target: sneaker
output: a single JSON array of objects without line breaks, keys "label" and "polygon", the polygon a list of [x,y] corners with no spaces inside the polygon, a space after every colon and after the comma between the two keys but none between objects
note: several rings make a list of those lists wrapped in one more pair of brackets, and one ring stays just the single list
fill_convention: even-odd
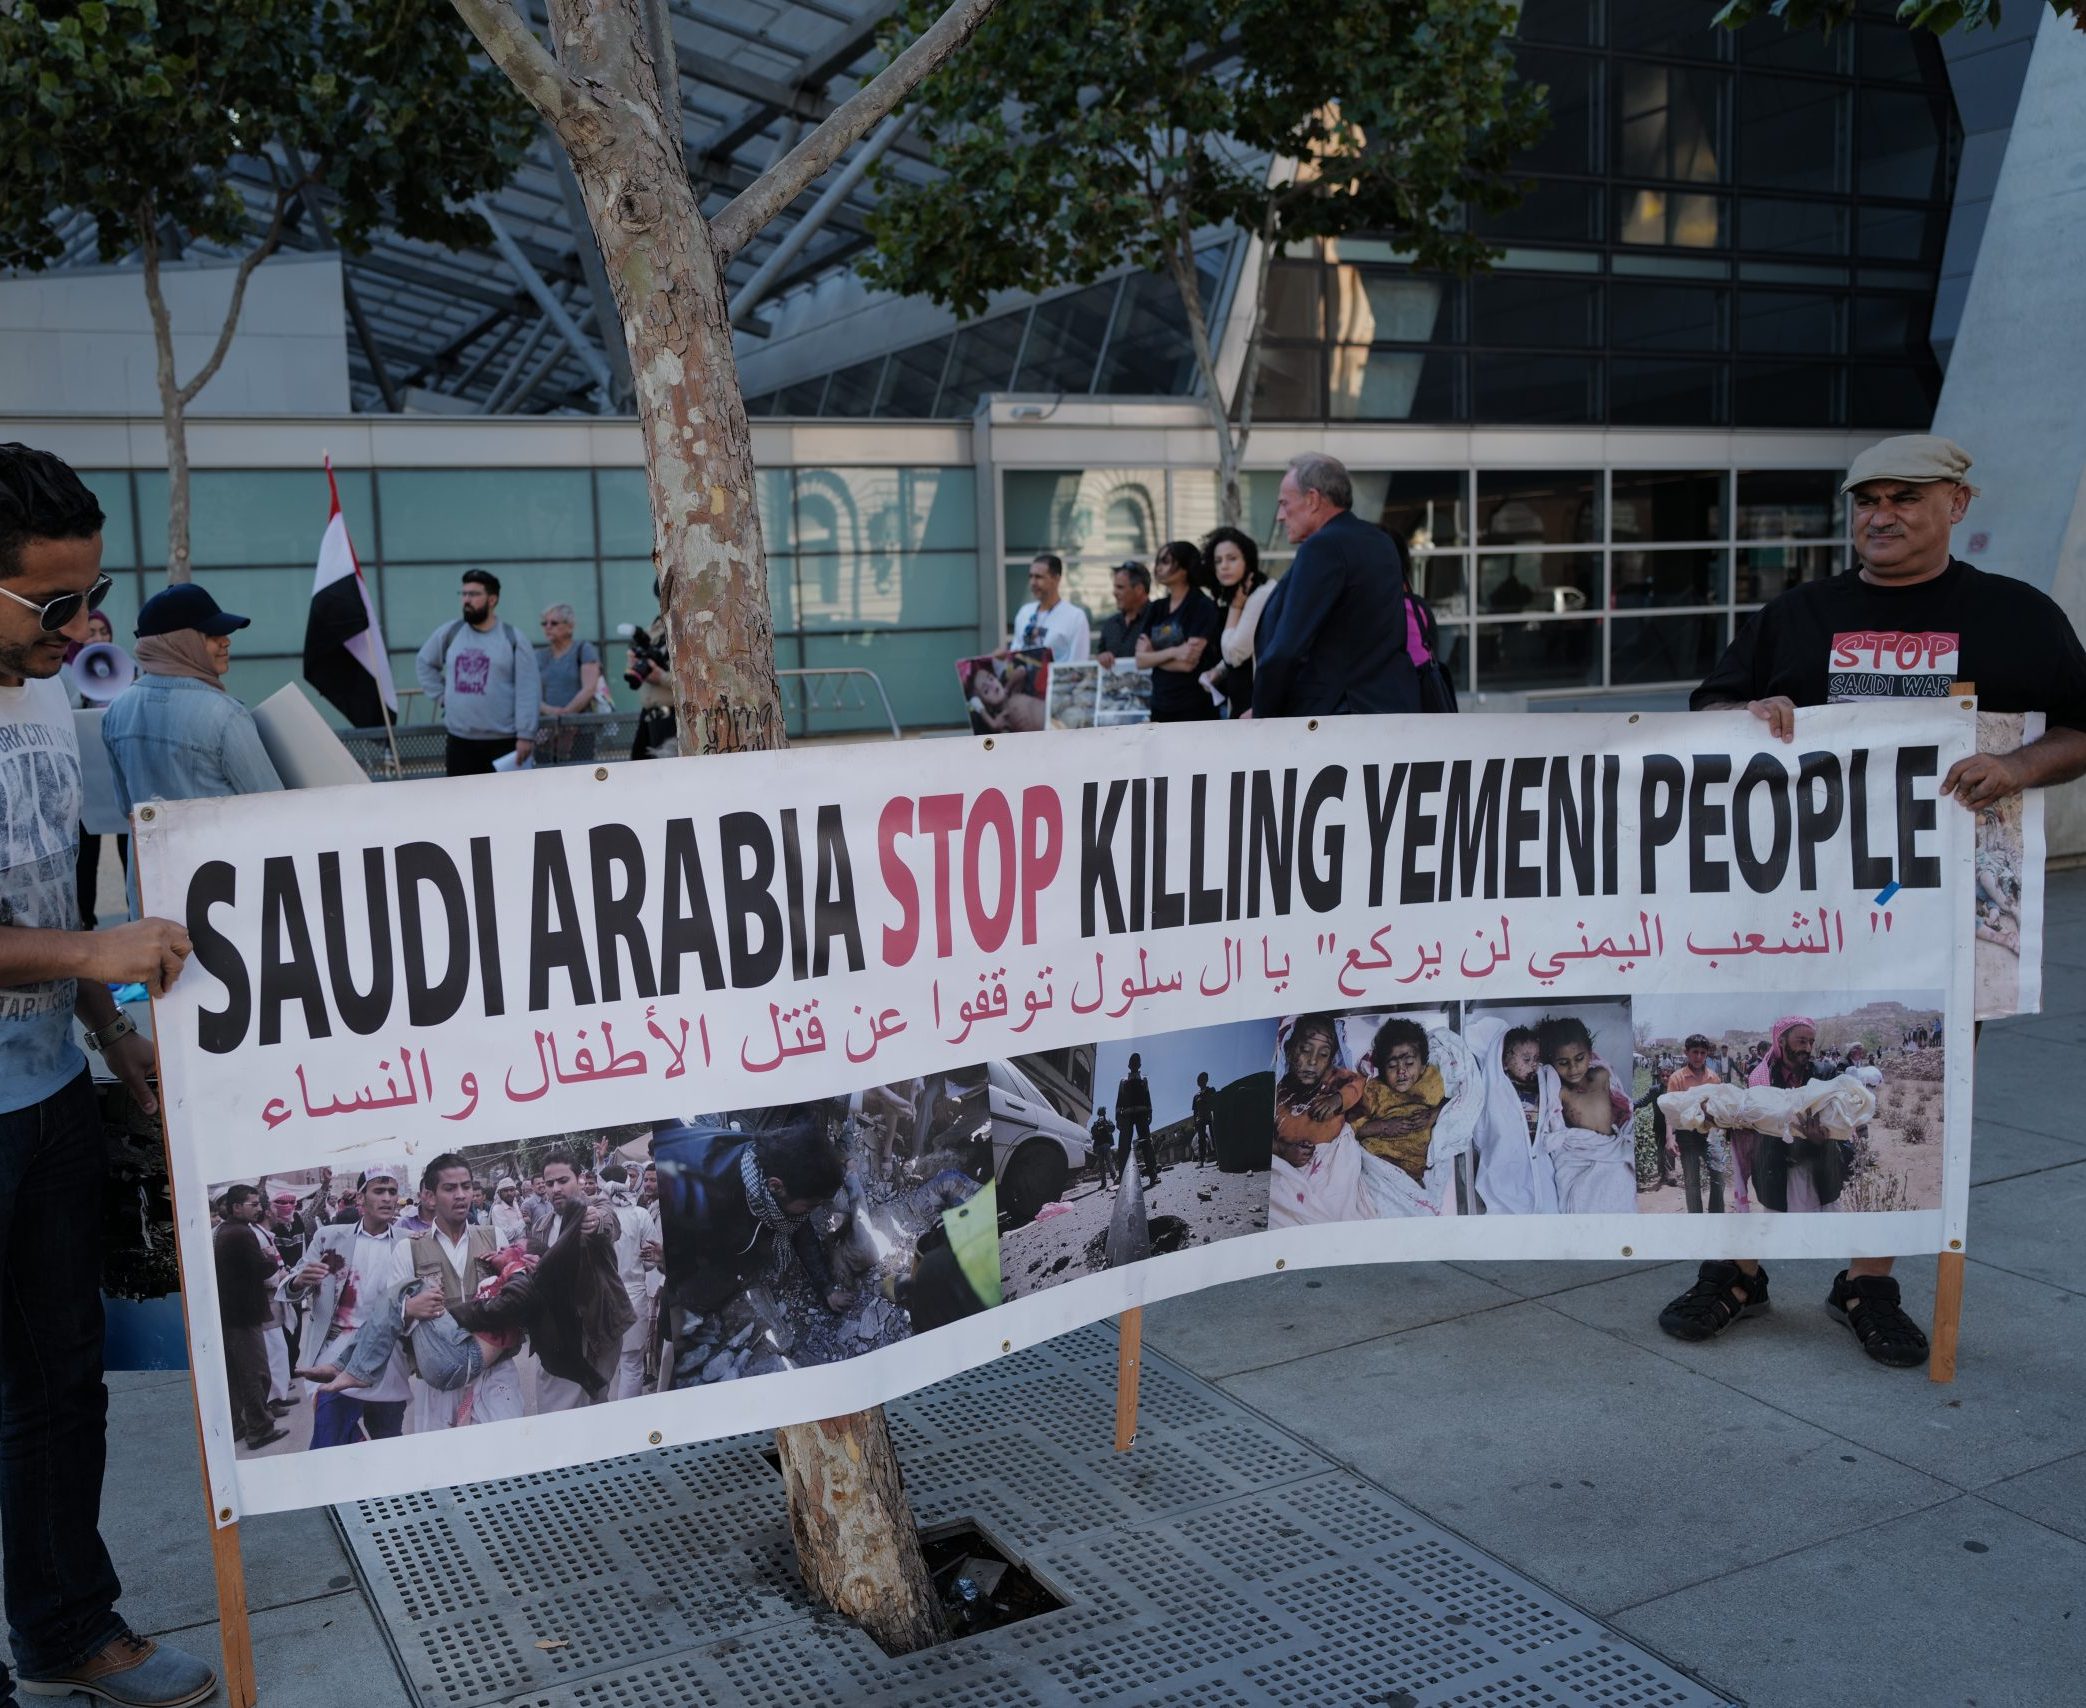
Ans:
[{"label": "sneaker", "polygon": [[1892,1368],[1911,1368],[1926,1363],[1929,1350],[1927,1336],[1902,1308],[1900,1288],[1894,1277],[1866,1276],[1851,1279],[1845,1269],[1836,1276],[1826,1303],[1829,1311],[1849,1327],[1870,1357]]},{"label": "sneaker", "polygon": [[125,1630],[95,1653],[57,1674],[17,1677],[18,1688],[29,1695],[64,1696],[78,1692],[129,1708],[182,1708],[202,1702],[216,1692],[218,1675],[206,1662],[170,1646]]},{"label": "sneaker", "polygon": [[1702,1263],[1695,1286],[1661,1311],[1657,1324],[1667,1333],[1685,1341],[1708,1340],[1737,1320],[1770,1310],[1765,1266],[1749,1276],[1733,1262],[1720,1260]]}]

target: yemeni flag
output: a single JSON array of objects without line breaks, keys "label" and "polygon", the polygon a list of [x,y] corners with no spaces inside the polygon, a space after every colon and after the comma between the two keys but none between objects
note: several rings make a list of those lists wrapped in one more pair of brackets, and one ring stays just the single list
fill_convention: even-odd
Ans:
[{"label": "yemeni flag", "polygon": [[319,552],[304,646],[304,678],[353,725],[359,728],[380,726],[396,715],[397,701],[386,651],[373,600],[354,553],[341,507],[329,457],[325,464],[330,498],[329,520]]}]

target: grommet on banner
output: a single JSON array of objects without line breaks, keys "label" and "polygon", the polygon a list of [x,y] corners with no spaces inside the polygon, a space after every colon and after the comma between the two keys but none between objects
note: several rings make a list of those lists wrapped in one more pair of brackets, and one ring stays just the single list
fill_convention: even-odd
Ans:
[{"label": "grommet on banner", "polygon": [[1633,1256],[1633,1247],[1625,1245],[1621,1249],[1621,1256],[1627,1258]]},{"label": "grommet on banner", "polygon": [[983,748],[987,751],[992,751],[995,746],[994,738],[988,737],[983,740]]},{"label": "grommet on banner", "polygon": [[1001,1352],[1010,1354],[1012,1345],[1011,1340],[1003,1340],[1001,1344]]},{"label": "grommet on banner", "polygon": [[1282,1270],[1286,1268],[1286,1259],[1278,1258],[1275,1263],[1276,1270]]},{"label": "grommet on banner", "polygon": [[1307,725],[1308,730],[1316,732],[1319,728],[1319,719],[1310,719]]},{"label": "grommet on banner", "polygon": [[654,1430],[649,1433],[648,1438],[649,1445],[657,1446],[661,1444],[663,1437],[660,1431]]},{"label": "grommet on banner", "polygon": [[1641,714],[1633,713],[1628,716],[1629,724],[1635,724],[1639,722]]},{"label": "grommet on banner", "polygon": [[594,774],[595,780],[600,781],[607,781],[609,777],[609,770],[605,767],[597,767]]},{"label": "grommet on banner", "polygon": [[1952,1239],[1949,1243],[1951,1251],[1959,1251],[1963,1249],[1961,1239]]},{"label": "grommet on banner", "polygon": [[148,805],[138,808],[137,815],[141,822],[150,822],[156,817],[156,811],[154,807]]},{"label": "grommet on banner", "polygon": [[221,1522],[229,1522],[233,1515],[231,1507],[224,1507],[219,1510],[218,1515]]}]

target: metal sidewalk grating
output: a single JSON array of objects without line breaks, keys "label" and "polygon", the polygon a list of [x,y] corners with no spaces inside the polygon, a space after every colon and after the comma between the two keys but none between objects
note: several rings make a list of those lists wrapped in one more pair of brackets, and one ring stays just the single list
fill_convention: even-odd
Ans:
[{"label": "metal sidewalk grating", "polygon": [[1710,1708],[1724,1700],[1156,1354],[1145,1353],[1139,1445],[1126,1457],[1112,1453],[1114,1337],[1097,1325],[927,1391],[890,1408],[918,1518],[975,1518],[1069,1601],[1062,1610],[900,1660],[808,1600],[797,1577],[778,1477],[752,1436],[478,1486],[335,1509],[408,1687],[427,1708],[915,1708],[1384,1708]]}]

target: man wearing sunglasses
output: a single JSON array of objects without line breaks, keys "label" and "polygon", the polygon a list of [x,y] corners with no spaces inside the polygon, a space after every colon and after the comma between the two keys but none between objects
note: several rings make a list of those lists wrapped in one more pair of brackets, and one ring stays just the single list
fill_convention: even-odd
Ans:
[{"label": "man wearing sunglasses", "polygon": [[[90,1073],[71,1036],[74,1015],[88,1027],[87,1040],[148,1113],[158,1106],[148,1082],[153,1052],[111,1000],[109,985],[137,981],[159,994],[178,975],[191,947],[184,928],[166,919],[145,919],[100,933],[80,930],[74,866],[81,793],[80,763],[67,696],[57,676],[69,642],[88,639],[88,616],[111,585],[100,573],[102,512],[90,491],[59,458],[18,444],[0,444],[0,1420],[5,1609],[22,1683],[33,1691],[87,1690],[113,1703],[173,1705],[200,1702],[216,1688],[215,1672],[200,1659],[133,1634],[115,1609],[121,1587],[97,1529],[107,1443],[99,1247],[79,1234],[78,1205],[100,1201],[105,1151]],[[0,1670],[0,1701],[11,1697]]]}]

